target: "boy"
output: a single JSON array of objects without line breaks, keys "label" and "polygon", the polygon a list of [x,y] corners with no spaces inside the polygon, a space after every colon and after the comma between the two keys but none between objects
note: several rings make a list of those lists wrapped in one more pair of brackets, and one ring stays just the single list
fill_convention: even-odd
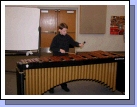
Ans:
[{"label": "boy", "polygon": [[[71,44],[72,46],[79,47],[83,47],[84,45],[84,43],[79,43],[73,40],[67,33],[68,26],[64,23],[61,23],[59,26],[59,33],[53,38],[50,48],[51,52],[52,50],[53,56],[59,56],[68,55],[69,49],[69,45]],[[68,88],[66,83],[62,83],[64,84],[61,84],[62,89],[66,91],[67,92],[71,91],[68,89],[70,88]],[[54,88],[52,88],[48,91],[51,93],[54,93]]]}]

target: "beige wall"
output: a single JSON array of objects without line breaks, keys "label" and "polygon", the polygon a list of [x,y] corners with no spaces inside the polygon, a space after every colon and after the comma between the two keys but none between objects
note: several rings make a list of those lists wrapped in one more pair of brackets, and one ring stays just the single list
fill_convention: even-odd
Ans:
[{"label": "beige wall", "polygon": [[[124,6],[108,5],[107,8],[107,14],[106,23],[107,21],[106,26],[106,34],[78,34],[77,36],[77,40],[81,42],[86,41],[86,43],[83,49],[78,48],[77,51],[93,51],[97,50],[112,51],[125,51],[125,44],[123,40],[123,35],[110,35],[109,31],[110,32],[109,28],[110,30],[110,20],[111,16],[117,15],[120,16],[118,15],[123,16],[125,16],[125,11]],[[80,13],[78,10],[78,17],[79,17]],[[79,23],[78,24],[78,33],[79,31]],[[79,22],[79,18],[78,18],[78,22]]]}]

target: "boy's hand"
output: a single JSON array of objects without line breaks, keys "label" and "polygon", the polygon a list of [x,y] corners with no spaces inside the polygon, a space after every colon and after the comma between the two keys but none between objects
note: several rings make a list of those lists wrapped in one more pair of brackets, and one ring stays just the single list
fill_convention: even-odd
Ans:
[{"label": "boy's hand", "polygon": [[65,53],[65,50],[61,49],[60,50],[61,53]]},{"label": "boy's hand", "polygon": [[83,47],[86,42],[84,40],[84,42],[79,44],[80,47]]},{"label": "boy's hand", "polygon": [[82,47],[84,46],[84,43],[80,43],[79,46]]}]

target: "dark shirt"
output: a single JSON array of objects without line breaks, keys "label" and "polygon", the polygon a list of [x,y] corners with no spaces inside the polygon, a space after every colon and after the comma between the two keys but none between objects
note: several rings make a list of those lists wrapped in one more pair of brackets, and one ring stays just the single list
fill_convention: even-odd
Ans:
[{"label": "dark shirt", "polygon": [[79,47],[79,43],[73,40],[72,37],[70,37],[67,33],[65,36],[60,34],[58,34],[53,38],[50,48],[51,52],[52,50],[53,56],[55,56],[68,55],[65,53],[61,53],[60,50],[61,49],[65,50],[65,52],[69,52],[69,45],[71,45],[75,47]]}]

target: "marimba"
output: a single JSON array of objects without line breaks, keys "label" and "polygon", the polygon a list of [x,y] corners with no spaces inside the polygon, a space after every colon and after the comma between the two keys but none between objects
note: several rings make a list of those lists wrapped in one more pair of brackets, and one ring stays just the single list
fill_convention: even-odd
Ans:
[{"label": "marimba", "polygon": [[[91,80],[96,81],[107,86],[114,91],[117,89],[117,82],[118,72],[123,72],[118,70],[118,66],[119,64],[124,62],[125,60],[124,56],[114,53],[101,51],[99,50],[100,51],[85,52],[74,54],[68,54],[68,56],[47,56],[49,57],[44,56],[39,58],[23,59],[17,62],[16,72],[17,82],[17,94],[20,95],[25,95],[23,94],[30,95],[39,95],[43,94],[51,88],[55,87],[61,84],[66,82],[70,82],[76,80]],[[124,70],[124,66],[120,66],[123,67]]]}]

